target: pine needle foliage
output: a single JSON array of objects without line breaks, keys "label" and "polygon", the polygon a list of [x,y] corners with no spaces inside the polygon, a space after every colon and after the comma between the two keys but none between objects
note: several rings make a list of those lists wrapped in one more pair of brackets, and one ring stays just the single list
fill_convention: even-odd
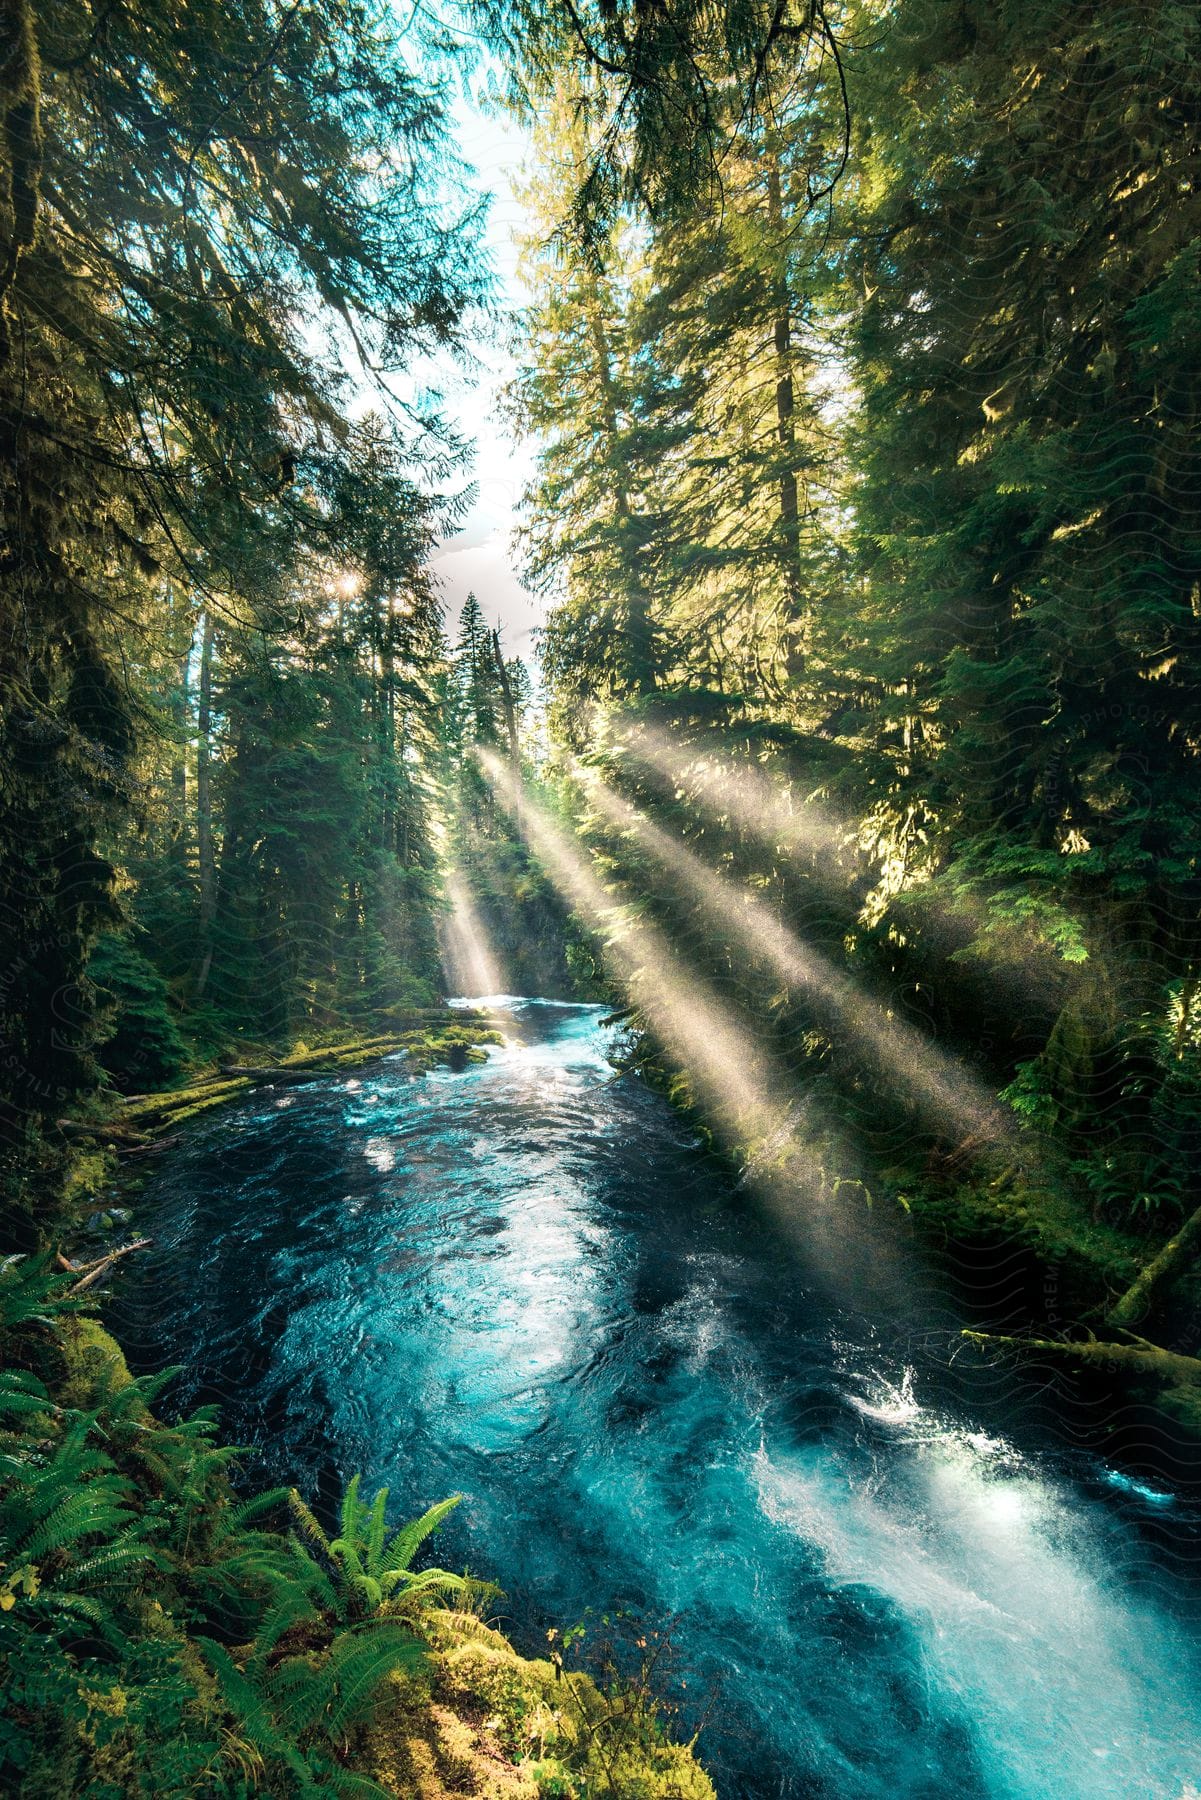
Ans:
[{"label": "pine needle foliage", "polygon": [[[539,443],[523,538],[529,574],[554,598],[542,660],[556,737],[737,892],[750,890],[866,1003],[908,1023],[1010,1109],[1023,1149],[986,1170],[1007,1191],[1033,1160],[1081,1221],[1166,1238],[1182,1220],[1201,1172],[1197,1104],[1201,946],[1198,419],[1198,13],[1187,4],[947,8],[935,0],[884,7],[848,0],[824,14],[838,51],[810,81],[766,59],[752,110],[731,81],[720,201],[671,218],[630,190],[610,211],[600,259],[548,228],[597,152],[594,79],[565,58],[548,73],[538,129],[548,171],[528,265],[533,297],[512,410]],[[856,1024],[825,1006],[822,985],[747,955],[671,870],[569,784],[563,794],[620,903],[652,921],[770,1049],[783,1079],[832,1119],[896,1193],[955,1184],[981,1152],[970,1130],[924,1120]],[[811,197],[846,98],[852,115],[847,162],[817,209]],[[641,154],[643,123],[624,113],[616,125],[630,167]]]}]

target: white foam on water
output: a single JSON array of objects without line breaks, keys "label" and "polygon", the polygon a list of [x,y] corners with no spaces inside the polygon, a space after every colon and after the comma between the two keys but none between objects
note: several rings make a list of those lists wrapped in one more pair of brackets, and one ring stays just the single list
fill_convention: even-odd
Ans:
[{"label": "white foam on water", "polygon": [[1026,1466],[1001,1440],[947,1426],[917,1405],[908,1370],[886,1399],[853,1402],[865,1416],[914,1428],[895,1442],[887,1472],[868,1484],[819,1451],[772,1452],[764,1442],[754,1460],[754,1483],[763,1515],[821,1552],[830,1580],[869,1587],[893,1602],[920,1634],[934,1684],[959,1700],[972,1725],[990,1791],[1000,1800],[1175,1800],[1201,1766],[1201,1669],[1195,1643],[1172,1616],[1123,1580],[1121,1537],[1111,1518],[1083,1494]]}]

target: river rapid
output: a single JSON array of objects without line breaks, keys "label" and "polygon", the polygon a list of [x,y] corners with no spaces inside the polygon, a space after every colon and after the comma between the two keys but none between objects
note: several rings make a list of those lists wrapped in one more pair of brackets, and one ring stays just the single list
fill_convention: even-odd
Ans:
[{"label": "river rapid", "polygon": [[252,1446],[254,1475],[292,1482],[327,1501],[359,1470],[367,1493],[387,1483],[398,1520],[455,1491],[466,1497],[435,1543],[436,1561],[500,1579],[507,1595],[497,1609],[518,1647],[545,1653],[545,1631],[628,1612],[634,1636],[671,1627],[673,1686],[689,1717],[707,1716],[699,1747],[724,1800],[1190,1800],[1201,1797],[1201,1596],[1198,1518],[1188,1502],[1055,1440],[1008,1377],[994,1371],[967,1383],[947,1366],[953,1335],[930,1281],[849,1197],[845,1227],[814,1242],[801,1217],[773,1217],[735,1188],[659,1095],[612,1069],[599,1007],[507,999],[487,1065],[410,1079],[402,1058],[225,1109],[193,1130],[146,1188],[139,1217],[156,1244],[121,1301],[116,1326],[144,1367],[182,1363],[175,1404],[221,1400],[223,1437]]}]

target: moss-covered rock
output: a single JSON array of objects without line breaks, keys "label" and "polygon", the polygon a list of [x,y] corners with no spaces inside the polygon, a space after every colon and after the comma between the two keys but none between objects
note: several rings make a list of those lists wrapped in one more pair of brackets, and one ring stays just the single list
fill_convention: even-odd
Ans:
[{"label": "moss-covered rock", "polygon": [[59,1406],[84,1411],[130,1386],[133,1379],[121,1347],[94,1317],[76,1316],[63,1319],[59,1343],[67,1367],[56,1397]]},{"label": "moss-covered rock", "polygon": [[548,1660],[523,1658],[502,1635],[470,1614],[431,1612],[423,1624],[431,1649],[428,1671],[420,1678],[397,1674],[356,1750],[354,1764],[400,1800],[447,1800],[468,1794],[479,1800],[589,1800],[618,1795],[623,1800],[714,1800],[714,1788],[689,1747],[670,1741],[653,1706],[626,1694],[608,1695],[586,1674],[565,1671]]}]

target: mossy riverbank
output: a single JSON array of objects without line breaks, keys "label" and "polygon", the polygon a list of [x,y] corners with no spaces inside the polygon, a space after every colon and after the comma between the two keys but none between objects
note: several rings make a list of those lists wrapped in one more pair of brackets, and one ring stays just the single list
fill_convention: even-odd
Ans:
[{"label": "mossy riverbank", "polygon": [[[671,1740],[661,1708],[647,1691],[522,1657],[481,1615],[495,1591],[436,1571],[409,1574],[412,1553],[446,1508],[385,1540],[382,1506],[343,1505],[341,1539],[310,1536],[282,1490],[248,1501],[230,1482],[234,1452],[217,1444],[211,1414],[168,1426],[153,1411],[154,1380],[133,1378],[119,1346],[85,1307],[72,1278],[28,1257],[0,1269],[0,1421],[7,1469],[0,1485],[0,1674],[0,1788],[45,1800],[188,1800],[195,1795],[307,1800],[324,1793],[393,1796],[400,1800],[713,1800],[713,1789],[690,1749]],[[359,1574],[372,1561],[401,1571],[374,1590]]]},{"label": "mossy riverbank", "polygon": [[362,1738],[361,1765],[396,1800],[450,1800],[465,1794],[484,1800],[550,1800],[550,1796],[626,1800],[714,1800],[714,1788],[689,1746],[670,1740],[655,1709],[630,1690],[605,1690],[587,1674],[563,1669],[559,1662],[521,1657],[501,1633],[471,1614],[431,1610],[423,1625],[431,1652],[422,1672],[393,1675],[388,1696]]},{"label": "mossy riverbank", "polygon": [[954,1180],[911,1182],[903,1190],[916,1241],[945,1264],[965,1296],[964,1338],[980,1355],[1029,1363],[1057,1378],[1069,1374],[1079,1397],[1104,1422],[1103,1437],[1127,1455],[1159,1465],[1176,1477],[1201,1480],[1201,1280],[1178,1220],[1156,1231],[1098,1208],[1067,1180],[1008,1166],[1000,1170],[981,1167]]},{"label": "mossy riverbank", "polygon": [[295,1084],[357,1069],[390,1056],[403,1055],[407,1072],[418,1075],[439,1064],[460,1066],[485,1060],[483,1045],[502,1041],[486,1013],[468,1009],[430,1008],[394,1019],[389,1030],[365,1035],[329,1035],[311,1042],[295,1043],[282,1053],[273,1053],[271,1047],[240,1045],[237,1062],[230,1057],[192,1076],[185,1085],[160,1092],[126,1097],[119,1110],[119,1127],[132,1134],[162,1135],[204,1113],[265,1086]]},{"label": "mossy riverbank", "polygon": [[365,1033],[331,1032],[285,1045],[240,1043],[217,1060],[193,1069],[179,1084],[144,1094],[122,1095],[102,1090],[82,1117],[58,1122],[69,1151],[57,1240],[70,1258],[94,1255],[128,1231],[147,1162],[172,1147],[179,1131],[201,1118],[264,1089],[300,1085],[369,1067],[390,1057],[402,1056],[404,1073],[418,1079],[437,1065],[460,1068],[486,1061],[486,1046],[504,1041],[490,1015],[478,1009],[441,1006],[390,1014],[385,1029]]}]

